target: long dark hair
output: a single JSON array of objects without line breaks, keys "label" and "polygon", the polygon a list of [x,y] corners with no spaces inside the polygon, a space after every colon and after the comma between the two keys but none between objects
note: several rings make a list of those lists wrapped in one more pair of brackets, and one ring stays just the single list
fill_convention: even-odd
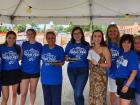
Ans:
[{"label": "long dark hair", "polygon": [[133,35],[129,34],[125,34],[121,37],[120,42],[120,48],[123,48],[122,45],[123,42],[128,41],[131,43],[131,47],[130,50],[134,50],[134,39]]},{"label": "long dark hair", "polygon": [[76,30],[80,30],[80,31],[82,35],[81,39],[81,43],[85,45],[89,45],[89,43],[85,41],[85,38],[84,33],[81,27],[77,26],[75,26],[72,30],[71,34],[71,38],[70,42],[75,43],[75,39],[74,39],[73,35]]},{"label": "long dark hair", "polygon": [[[7,41],[7,37],[10,35],[15,35],[13,36],[17,37],[16,33],[13,31],[8,31],[6,34],[6,38],[4,44],[5,45],[7,46],[8,45]],[[13,45],[15,48],[18,55],[19,57],[21,53],[21,49],[20,46],[16,44],[16,41]]]},{"label": "long dark hair", "polygon": [[100,44],[100,45],[104,47],[105,46],[107,46],[104,40],[103,33],[101,30],[95,30],[92,34],[91,38],[91,42],[93,39],[94,33],[98,32],[101,33],[102,38]]}]

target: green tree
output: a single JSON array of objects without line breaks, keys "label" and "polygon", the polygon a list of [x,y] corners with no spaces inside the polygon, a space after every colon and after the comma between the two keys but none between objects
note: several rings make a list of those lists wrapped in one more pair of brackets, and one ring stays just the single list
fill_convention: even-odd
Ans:
[{"label": "green tree", "polygon": [[0,26],[0,32],[7,32],[8,30],[6,26]]},{"label": "green tree", "polygon": [[70,22],[68,26],[69,27],[64,28],[64,32],[69,33],[71,32],[74,26],[72,22]]},{"label": "green tree", "polygon": [[44,31],[44,29],[40,28],[38,28],[38,32],[39,32],[43,33]]},{"label": "green tree", "polygon": [[37,32],[40,31],[40,30],[37,24],[36,24],[32,22],[31,24],[30,22],[31,28],[32,28],[36,30]]},{"label": "green tree", "polygon": [[84,32],[89,32],[90,30],[90,25],[82,25],[81,28],[82,28]]},{"label": "green tree", "polygon": [[107,28],[107,26],[105,25],[93,25],[92,27],[93,31],[96,30],[100,30],[104,32],[102,33],[105,33]]},{"label": "green tree", "polygon": [[24,24],[15,24],[14,26],[14,30],[18,31],[19,32],[24,32],[26,29],[26,25]]},{"label": "green tree", "polygon": [[60,33],[61,32],[63,32],[64,28],[62,25],[55,25],[53,26],[56,31]]},{"label": "green tree", "polygon": [[[68,26],[64,28],[61,28],[64,26],[59,25],[55,25],[55,28],[58,32],[61,31],[68,33],[70,33],[75,25],[71,24],[73,23],[71,21]],[[106,32],[107,26],[105,25],[92,25],[92,31],[97,30],[102,30],[104,34]],[[80,27],[82,28],[84,32],[90,32],[90,25],[81,25]]]}]

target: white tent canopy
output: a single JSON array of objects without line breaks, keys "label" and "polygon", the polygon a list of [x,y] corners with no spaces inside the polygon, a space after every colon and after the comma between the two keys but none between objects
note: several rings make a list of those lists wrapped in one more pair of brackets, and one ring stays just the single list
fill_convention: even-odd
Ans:
[{"label": "white tent canopy", "polygon": [[85,24],[91,24],[89,23],[98,24],[110,24],[111,22],[115,22],[118,24],[132,24],[135,22],[139,22],[140,20],[140,0],[0,0],[0,22],[3,23],[28,23],[32,22],[39,23],[48,23],[52,21],[57,24],[67,24],[71,22],[78,25]]}]

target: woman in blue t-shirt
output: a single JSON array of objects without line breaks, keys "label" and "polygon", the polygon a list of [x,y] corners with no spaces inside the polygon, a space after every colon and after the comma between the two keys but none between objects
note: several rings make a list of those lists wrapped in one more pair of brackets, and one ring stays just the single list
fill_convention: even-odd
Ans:
[{"label": "woman in blue t-shirt", "polygon": [[1,92],[2,88],[1,83],[1,75],[2,65],[1,52],[0,53],[0,98],[1,96]]},{"label": "woman in blue t-shirt", "polygon": [[56,40],[56,34],[52,31],[50,31],[46,33],[46,39],[48,44],[45,44],[42,49],[42,53],[41,57],[42,61],[41,74],[41,80],[43,92],[44,98],[44,105],[61,105],[61,100],[62,84],[62,77],[63,79],[62,72],[62,66],[64,63],[64,51],[62,47],[55,44]]},{"label": "woman in blue t-shirt", "polygon": [[0,104],[5,105],[7,105],[7,103],[9,96],[9,87],[12,86],[12,101],[11,105],[16,105],[16,101],[17,95],[18,84],[19,84],[21,80],[19,79],[21,78],[20,75],[21,71],[20,70],[19,64],[19,60],[21,56],[21,50],[19,46],[17,45],[16,44],[16,33],[13,31],[8,31],[6,35],[6,39],[5,43],[0,46],[0,50],[2,59],[2,79],[1,77],[2,81],[1,80],[2,84],[2,103]]},{"label": "woman in blue t-shirt", "polygon": [[138,56],[139,63],[138,67],[138,71],[136,79],[136,99],[137,105],[140,105],[140,36],[136,36],[134,40],[134,47],[136,52]]},{"label": "woman in blue t-shirt", "polygon": [[65,49],[65,52],[66,60],[69,61],[67,69],[68,76],[73,89],[74,93],[75,104],[78,105],[84,105],[84,99],[83,92],[88,79],[89,71],[88,62],[87,57],[89,49],[89,43],[85,41],[85,39],[83,31],[80,27],[74,27],[71,34],[71,39],[69,43],[67,45]]},{"label": "woman in blue t-shirt", "polygon": [[28,29],[26,33],[27,33],[27,35],[28,41],[23,42],[22,47],[22,61],[21,66],[22,74],[22,78],[20,86],[21,90],[21,96],[20,105],[25,105],[26,98],[29,86],[30,84],[30,104],[33,105],[34,105],[36,95],[36,91],[38,82],[40,75],[40,67],[41,53],[42,47],[41,43],[37,42],[35,39],[36,35],[36,31],[33,29]]},{"label": "woman in blue t-shirt", "polygon": [[133,50],[134,50],[134,45],[133,36],[129,34],[126,34],[122,36],[120,42],[120,48],[124,49],[123,50],[123,53],[120,55],[116,61],[117,66],[116,75],[115,74],[116,79],[117,89],[117,93],[119,96],[121,103],[121,105],[130,105],[130,101],[135,98],[135,78],[137,74],[138,66],[138,58],[136,54]]},{"label": "woman in blue t-shirt", "polygon": [[[107,43],[107,44],[112,56],[112,59],[111,66],[107,72],[108,76],[108,86],[109,96],[110,100],[109,101],[110,105],[114,105],[115,103],[115,97],[117,90],[117,86],[115,80],[115,72],[117,68],[116,67],[116,60],[120,54],[121,52],[120,48],[119,47],[119,42],[120,34],[118,28],[116,24],[110,24],[107,29],[106,35]],[[118,100],[118,105],[120,105],[120,103],[118,99],[117,102]]]}]

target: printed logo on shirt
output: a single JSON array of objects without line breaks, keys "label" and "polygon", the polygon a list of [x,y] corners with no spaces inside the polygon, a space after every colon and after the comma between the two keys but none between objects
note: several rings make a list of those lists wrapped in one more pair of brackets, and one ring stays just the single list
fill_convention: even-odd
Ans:
[{"label": "printed logo on shirt", "polygon": [[6,53],[2,54],[3,59],[10,64],[14,64],[18,58],[18,57],[17,53],[13,52],[14,51],[10,51],[8,52],[4,52]]},{"label": "printed logo on shirt", "polygon": [[2,61],[1,58],[0,56],[0,58],[0,66]]},{"label": "printed logo on shirt", "polygon": [[128,61],[126,58],[125,60],[123,56],[121,56],[117,59],[116,64],[117,62],[117,68],[119,68],[121,66],[127,67]]},{"label": "printed logo on shirt", "polygon": [[24,55],[27,56],[27,57],[29,61],[34,61],[36,58],[37,57],[39,56],[39,51],[36,50],[32,48],[28,50],[26,50],[24,51]]},{"label": "printed logo on shirt", "polygon": [[140,62],[139,60],[138,70],[140,73]]},{"label": "printed logo on shirt", "polygon": [[69,53],[75,56],[76,58],[81,59],[82,55],[86,54],[86,50],[85,49],[80,47],[75,47],[77,48],[72,48]]},{"label": "printed logo on shirt", "polygon": [[119,56],[119,51],[112,48],[110,49],[112,56],[112,60],[116,60],[114,59]]},{"label": "printed logo on shirt", "polygon": [[47,63],[49,62],[53,62],[56,61],[56,56],[51,54],[52,53],[46,53],[48,54],[43,54],[41,57],[46,66],[51,64]]}]

